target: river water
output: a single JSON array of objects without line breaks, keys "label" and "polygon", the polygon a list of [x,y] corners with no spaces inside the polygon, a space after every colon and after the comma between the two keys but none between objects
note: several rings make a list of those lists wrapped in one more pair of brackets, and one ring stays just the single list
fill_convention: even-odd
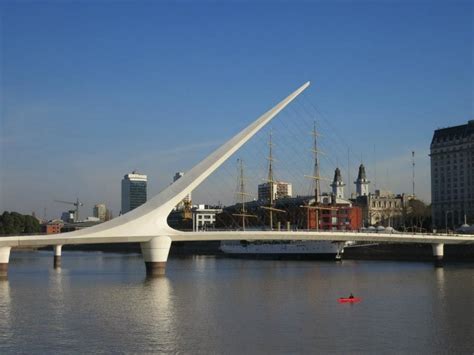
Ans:
[{"label": "river water", "polygon": [[[51,252],[11,253],[9,281],[0,281],[0,353],[165,353],[202,354],[375,353],[474,354],[474,263],[454,263],[446,265],[444,269],[435,269],[431,263],[371,261],[320,262],[312,261],[258,261],[205,257],[169,260],[166,277],[147,280],[141,255],[65,251],[61,270],[53,270]],[[336,299],[351,292],[363,299],[359,304],[339,304]]]}]

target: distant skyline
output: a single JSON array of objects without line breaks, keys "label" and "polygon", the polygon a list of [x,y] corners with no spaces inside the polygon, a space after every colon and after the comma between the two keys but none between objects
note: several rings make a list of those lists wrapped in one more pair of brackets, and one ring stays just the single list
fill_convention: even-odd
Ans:
[{"label": "distant skyline", "polygon": [[[399,193],[411,193],[411,152],[416,151],[416,192],[421,199],[430,202],[429,147],[434,129],[463,124],[474,117],[473,67],[474,7],[472,1],[342,1],[172,2],[107,2],[85,1],[55,2],[20,2],[7,0],[0,4],[1,37],[0,78],[0,213],[5,210],[43,215],[45,209],[48,218],[57,218],[68,206],[54,203],[54,199],[74,201],[77,197],[85,203],[80,216],[91,215],[94,204],[105,203],[117,217],[120,210],[120,180],[133,170],[148,174],[149,198],[170,184],[175,173],[187,170],[294,89],[309,79],[313,84],[302,99],[278,117],[272,126],[281,142],[277,167],[282,179],[292,180],[293,186],[304,183],[301,173],[310,173],[311,158],[302,157],[305,148],[287,147],[287,143],[298,139],[300,147],[311,143],[304,136],[314,117],[323,134],[321,144],[328,154],[323,162],[326,175],[331,178],[336,165],[341,167],[344,181],[353,185],[360,162],[366,164],[368,177],[379,188]],[[193,192],[193,203],[233,202],[235,156],[219,173]],[[251,174],[248,188],[254,191],[265,175],[266,130],[241,152]],[[299,122],[307,107],[311,112]],[[347,181],[348,162],[352,181]]]}]

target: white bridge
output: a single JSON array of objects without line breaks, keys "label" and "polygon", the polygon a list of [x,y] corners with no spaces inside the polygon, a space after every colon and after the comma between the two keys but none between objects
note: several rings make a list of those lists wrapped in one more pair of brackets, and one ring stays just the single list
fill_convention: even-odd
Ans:
[{"label": "white bridge", "polygon": [[463,235],[434,235],[367,233],[317,231],[273,231],[245,232],[241,231],[211,232],[182,232],[169,227],[167,223],[167,216],[176,205],[263,127],[309,86],[307,82],[264,114],[194,167],[182,177],[143,205],[117,218],[93,227],[72,232],[53,235],[20,236],[0,237],[0,277],[6,278],[11,247],[32,247],[50,245],[54,246],[55,267],[60,265],[62,245],[83,244],[140,242],[148,275],[163,275],[171,244],[174,241],[235,240],[314,240],[425,243],[432,245],[434,258],[441,262],[444,254],[444,244],[474,244],[474,237]]}]

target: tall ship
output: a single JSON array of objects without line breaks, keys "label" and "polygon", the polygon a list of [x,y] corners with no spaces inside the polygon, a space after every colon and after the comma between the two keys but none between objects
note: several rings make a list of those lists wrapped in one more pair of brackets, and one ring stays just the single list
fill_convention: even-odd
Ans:
[{"label": "tall ship", "polygon": [[[242,258],[308,260],[337,260],[341,258],[347,243],[343,242],[289,240],[291,241],[222,241],[220,247],[221,251],[228,255]],[[334,203],[328,203],[328,198],[335,202],[339,191],[344,186],[341,178],[339,169],[336,169],[335,177],[332,185],[335,195],[322,197],[326,199],[325,203],[321,203],[321,197],[320,180],[324,178],[320,177],[319,156],[316,126],[315,123],[312,132],[313,139],[312,152],[314,156],[313,174],[304,176],[312,180],[311,189],[315,195],[299,199],[291,199],[293,204],[292,210],[299,209],[298,215],[305,217],[306,222],[304,228],[310,230],[319,230],[321,216],[334,212],[338,213],[339,207]],[[281,222],[274,223],[275,214],[284,214],[288,212],[275,203],[279,194],[285,194],[291,188],[291,184],[279,182],[274,178],[273,165],[272,133],[270,130],[268,164],[268,175],[265,183],[259,185],[259,200],[267,202],[257,207],[266,214],[265,218],[268,222],[268,226],[262,229],[267,230],[282,230]],[[248,221],[258,217],[247,210],[245,199],[249,197],[245,190],[243,166],[242,160],[238,160],[240,169],[237,195],[239,200],[240,209],[233,216],[239,218],[241,230],[251,231],[263,230],[257,227],[248,226]],[[286,230],[290,230],[290,222],[287,222]],[[285,199],[283,198],[277,200],[284,203]]]}]

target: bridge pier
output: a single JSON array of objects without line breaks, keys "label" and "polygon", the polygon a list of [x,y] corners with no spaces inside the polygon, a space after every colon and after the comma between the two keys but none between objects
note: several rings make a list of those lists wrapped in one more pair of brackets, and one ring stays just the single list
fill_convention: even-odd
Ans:
[{"label": "bridge pier", "polygon": [[12,247],[0,247],[0,280],[7,280],[8,278],[8,267],[11,248]]},{"label": "bridge pier", "polygon": [[159,237],[154,237],[149,241],[140,243],[143,257],[145,262],[146,270],[146,276],[151,277],[163,276],[165,273],[166,264],[170,249],[171,245],[171,238],[167,236],[161,236]]},{"label": "bridge pier", "polygon": [[437,244],[432,244],[432,246],[434,261],[435,267],[443,267],[444,249],[444,244],[442,243],[435,243]]},{"label": "bridge pier", "polygon": [[61,268],[61,261],[62,249],[62,245],[54,245],[54,259],[53,263],[54,269]]}]

